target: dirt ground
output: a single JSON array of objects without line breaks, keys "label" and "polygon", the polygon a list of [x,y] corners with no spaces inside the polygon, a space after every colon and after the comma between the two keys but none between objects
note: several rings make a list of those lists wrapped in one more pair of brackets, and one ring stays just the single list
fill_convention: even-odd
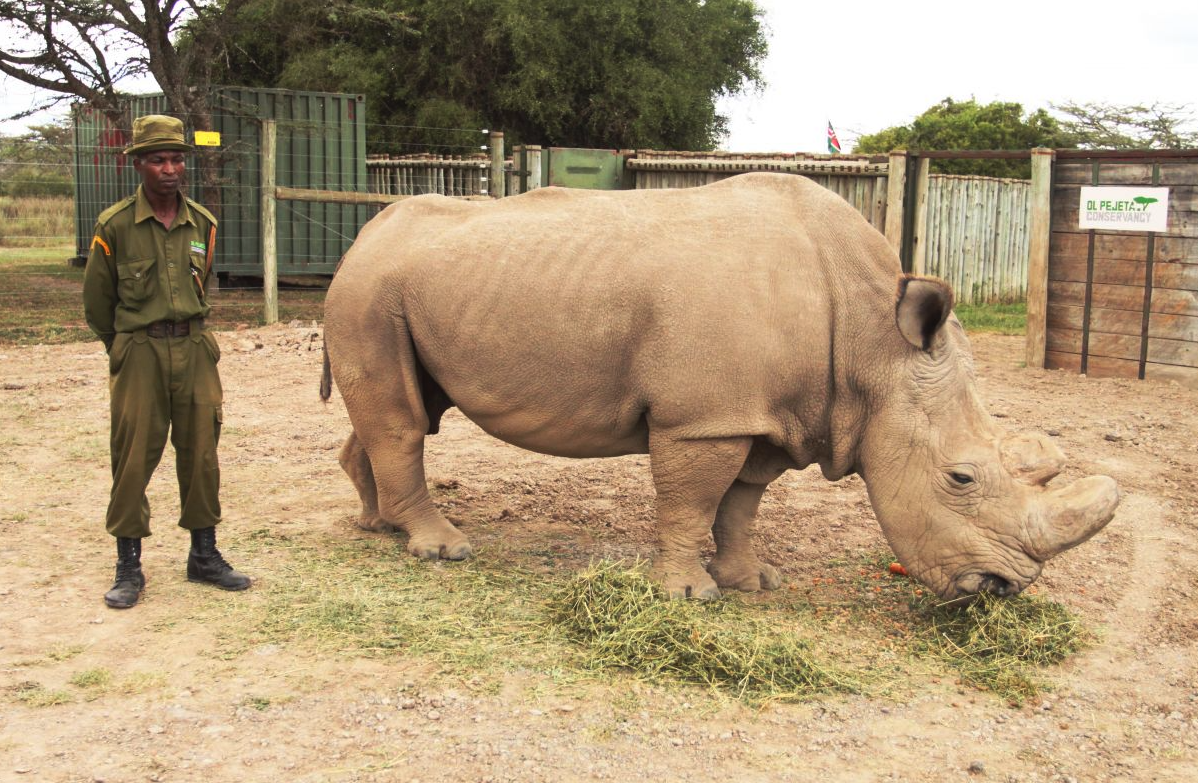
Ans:
[{"label": "dirt ground", "polygon": [[[1091,472],[1112,475],[1126,495],[1114,521],[1095,539],[1049,563],[1038,590],[1074,609],[1102,634],[1097,644],[1050,673],[1056,688],[1020,709],[941,677],[927,677],[902,696],[843,696],[755,708],[696,688],[659,688],[629,679],[559,686],[546,674],[503,674],[501,688],[478,689],[462,678],[432,675],[428,661],[402,654],[367,657],[317,653],[301,645],[269,644],[227,656],[214,641],[223,625],[219,610],[196,622],[194,606],[259,598],[296,577],[265,557],[250,557],[246,531],[262,527],[340,542],[370,537],[352,526],[357,500],[335,459],[348,422],[338,399],[326,407],[317,398],[319,330],[312,324],[222,333],[226,431],[221,448],[225,514],[220,543],[227,557],[257,579],[250,594],[222,594],[184,581],[186,534],[174,526],[173,467],[168,454],[150,490],[156,524],[143,558],[150,582],[142,604],[124,613],[106,609],[100,598],[112,580],[113,546],[102,525],[108,486],[106,364],[99,343],[0,348],[0,781],[543,781],[598,780],[1193,781],[1198,767],[1198,391],[1154,383],[1102,380],[1021,368],[1022,337],[974,336],[982,394],[1006,429],[1047,432],[1071,459],[1063,482]],[[650,554],[652,492],[645,458],[570,461],[532,454],[498,443],[452,411],[429,447],[429,479],[461,490],[438,496],[443,509],[477,542],[502,537],[513,552],[545,552],[548,525],[565,567],[588,558]],[[788,475],[766,494],[759,548],[790,582],[808,584],[831,557],[885,547],[858,479],[827,483],[813,470]],[[122,684],[86,698],[82,673],[98,669]],[[70,697],[47,704],[24,698],[32,684]]]}]

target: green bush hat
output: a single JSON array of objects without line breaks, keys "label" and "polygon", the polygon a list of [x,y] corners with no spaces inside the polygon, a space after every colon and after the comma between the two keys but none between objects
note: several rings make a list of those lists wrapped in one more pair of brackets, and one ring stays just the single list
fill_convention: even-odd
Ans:
[{"label": "green bush hat", "polygon": [[185,142],[183,123],[178,118],[162,115],[146,115],[133,120],[133,142],[122,152],[127,155],[141,154],[156,151],[168,150],[189,152],[193,151],[193,147]]}]

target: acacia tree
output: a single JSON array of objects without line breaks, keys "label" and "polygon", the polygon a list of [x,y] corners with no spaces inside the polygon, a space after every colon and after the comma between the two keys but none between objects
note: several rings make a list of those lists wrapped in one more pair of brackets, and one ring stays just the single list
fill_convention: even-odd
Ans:
[{"label": "acacia tree", "polygon": [[1178,149],[1198,147],[1198,130],[1194,126],[1193,115],[1186,104],[1155,103],[1148,105],[1121,105],[1067,102],[1060,104],[1050,104],[1052,109],[1064,115],[1061,125],[1079,147],[1089,149]]},{"label": "acacia tree", "polygon": [[[247,0],[141,0],[137,4],[124,0],[0,0],[0,28],[6,32],[0,51],[0,73],[50,93],[46,99],[9,119],[16,119],[72,99],[81,100],[104,113],[115,126],[128,132],[130,123],[117,85],[127,77],[148,73],[156,80],[173,112],[184,116],[194,129],[207,131],[213,128],[210,101],[213,72],[238,12]],[[201,170],[206,179],[204,200],[215,207],[216,152],[201,147]],[[179,43],[182,31],[189,32],[184,45]]]},{"label": "acacia tree", "polygon": [[[712,148],[725,133],[728,120],[716,111],[716,99],[760,84],[759,64],[768,49],[758,7],[750,0],[362,0],[249,0],[227,61],[228,73],[247,85],[363,93],[372,123],[392,125],[391,135],[413,145],[408,151],[451,144],[464,138],[439,129],[492,127],[503,130],[512,142],[582,147]],[[374,129],[371,137],[378,142],[387,129]]]},{"label": "acacia tree", "polygon": [[[974,100],[958,101],[947,98],[916,117],[909,125],[891,127],[859,138],[853,151],[867,153],[883,153],[898,149],[921,150],[1025,150],[1037,147],[1063,148],[1076,146],[1072,138],[1050,114],[1042,109],[1025,114],[1021,103],[995,102],[983,105]],[[932,169],[940,173],[947,173],[1026,178],[1030,177],[1030,162],[1014,160],[934,160]]]}]

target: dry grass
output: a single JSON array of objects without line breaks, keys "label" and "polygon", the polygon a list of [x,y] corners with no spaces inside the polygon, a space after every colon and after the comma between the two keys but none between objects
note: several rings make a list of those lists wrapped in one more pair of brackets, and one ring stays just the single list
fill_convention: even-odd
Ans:
[{"label": "dry grass", "polygon": [[1079,619],[1062,605],[1033,596],[997,597],[991,594],[983,594],[964,606],[923,601],[918,611],[926,624],[921,635],[929,649],[958,671],[964,682],[982,690],[990,690],[1015,705],[1036,697],[1043,686],[1037,674],[1038,669],[1060,663],[1086,646],[1092,638]]},{"label": "dry grass", "polygon": [[45,247],[72,243],[75,235],[73,199],[69,197],[0,197],[0,247]]},{"label": "dry grass", "polygon": [[1042,674],[1045,668],[1060,663],[1089,644],[1094,637],[1077,616],[1060,604],[1035,595],[1023,594],[1003,599],[986,593],[971,600],[942,602],[913,581],[887,572],[893,557],[889,552],[868,557],[860,570],[859,588],[864,599],[873,602],[875,615],[869,621],[890,626],[901,644],[917,655],[931,656],[958,673],[962,683],[994,694],[1016,706],[1037,697],[1048,685]]},{"label": "dry grass", "polygon": [[818,662],[805,643],[794,635],[775,633],[732,598],[709,603],[667,599],[641,568],[602,561],[574,577],[554,593],[549,602],[551,618],[574,640],[586,647],[588,667],[606,669],[629,669],[648,679],[664,678],[726,689],[741,697],[788,700],[835,692],[861,692],[863,680]]}]

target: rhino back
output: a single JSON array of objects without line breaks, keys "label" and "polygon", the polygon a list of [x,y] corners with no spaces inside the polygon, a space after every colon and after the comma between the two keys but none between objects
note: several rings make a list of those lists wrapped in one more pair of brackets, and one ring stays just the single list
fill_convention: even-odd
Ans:
[{"label": "rhino back", "polygon": [[[799,176],[749,174],[702,188],[666,191],[604,192],[546,189],[492,203],[464,203],[432,196],[413,199],[386,210],[362,232],[336,282],[372,302],[370,310],[406,321],[420,360],[463,412],[494,435],[535,450],[581,457],[644,451],[648,423],[690,436],[765,435],[777,443],[820,437],[832,385],[833,332],[847,327],[836,322],[892,296],[897,264],[879,235],[841,198]],[[847,326],[849,333],[867,328],[855,322]]]}]

